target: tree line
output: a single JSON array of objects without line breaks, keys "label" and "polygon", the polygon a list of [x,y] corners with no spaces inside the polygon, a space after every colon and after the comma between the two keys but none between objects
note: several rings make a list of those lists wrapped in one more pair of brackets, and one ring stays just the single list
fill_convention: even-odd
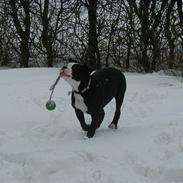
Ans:
[{"label": "tree line", "polygon": [[143,72],[150,72],[162,69],[176,69],[179,65],[183,65],[183,13],[182,0],[114,0],[110,1],[106,0],[0,0],[0,65],[15,65],[20,67],[39,66],[46,66],[51,67],[54,65],[62,62],[69,57],[75,58],[81,62],[89,64],[93,68],[107,67],[113,65],[121,68],[124,70],[137,70]]}]

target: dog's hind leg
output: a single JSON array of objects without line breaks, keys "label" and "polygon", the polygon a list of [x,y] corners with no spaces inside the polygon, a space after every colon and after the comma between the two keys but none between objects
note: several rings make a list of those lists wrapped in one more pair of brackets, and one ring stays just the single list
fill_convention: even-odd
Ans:
[{"label": "dog's hind leg", "polygon": [[111,123],[108,127],[113,129],[117,129],[117,125],[120,117],[121,111],[121,107],[123,102],[125,91],[121,86],[120,89],[115,97],[116,105],[116,110],[114,116],[114,117]]},{"label": "dog's hind leg", "polygon": [[81,110],[75,109],[75,112],[78,119],[82,128],[84,131],[88,131],[89,129],[89,125],[86,124],[83,112]]}]

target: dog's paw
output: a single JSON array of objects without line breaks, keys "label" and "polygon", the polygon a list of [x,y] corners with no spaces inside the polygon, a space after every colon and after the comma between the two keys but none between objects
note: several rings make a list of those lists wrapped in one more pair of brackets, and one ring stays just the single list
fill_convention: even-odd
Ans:
[{"label": "dog's paw", "polygon": [[93,137],[95,132],[91,131],[90,129],[87,133],[87,137],[90,138],[92,138]]},{"label": "dog's paw", "polygon": [[113,123],[111,123],[108,127],[108,128],[113,129],[117,129],[117,126]]},{"label": "dog's paw", "polygon": [[83,139],[86,140],[90,140],[93,139],[86,136],[84,136]]}]

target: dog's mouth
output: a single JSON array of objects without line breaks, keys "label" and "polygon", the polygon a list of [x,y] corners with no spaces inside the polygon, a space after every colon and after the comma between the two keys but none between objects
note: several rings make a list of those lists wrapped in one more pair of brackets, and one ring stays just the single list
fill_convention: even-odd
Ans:
[{"label": "dog's mouth", "polygon": [[61,77],[71,77],[71,74],[69,74],[68,70],[64,69],[63,71],[62,69],[60,73]]}]

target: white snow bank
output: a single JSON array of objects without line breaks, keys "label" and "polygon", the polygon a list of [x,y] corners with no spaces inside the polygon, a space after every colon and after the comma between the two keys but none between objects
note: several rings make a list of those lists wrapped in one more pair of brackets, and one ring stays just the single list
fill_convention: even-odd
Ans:
[{"label": "white snow bank", "polygon": [[[179,78],[156,74],[149,74],[143,75],[139,74],[125,73],[127,80],[127,90],[121,116],[119,123],[119,129],[115,131],[106,128],[111,121],[115,108],[115,104],[113,100],[105,109],[106,115],[103,123],[101,127],[96,133],[94,138],[89,140],[83,140],[85,133],[81,130],[70,103],[70,97],[66,93],[71,89],[65,81],[61,79],[56,88],[53,98],[57,105],[56,110],[50,112],[46,110],[45,104],[48,99],[50,94],[49,87],[55,80],[59,71],[58,69],[49,69],[45,68],[39,69],[26,69],[0,70],[0,99],[1,103],[0,112],[0,182],[3,183],[174,183],[183,183],[183,83],[181,83]],[[87,116],[88,121],[91,119]]]}]

